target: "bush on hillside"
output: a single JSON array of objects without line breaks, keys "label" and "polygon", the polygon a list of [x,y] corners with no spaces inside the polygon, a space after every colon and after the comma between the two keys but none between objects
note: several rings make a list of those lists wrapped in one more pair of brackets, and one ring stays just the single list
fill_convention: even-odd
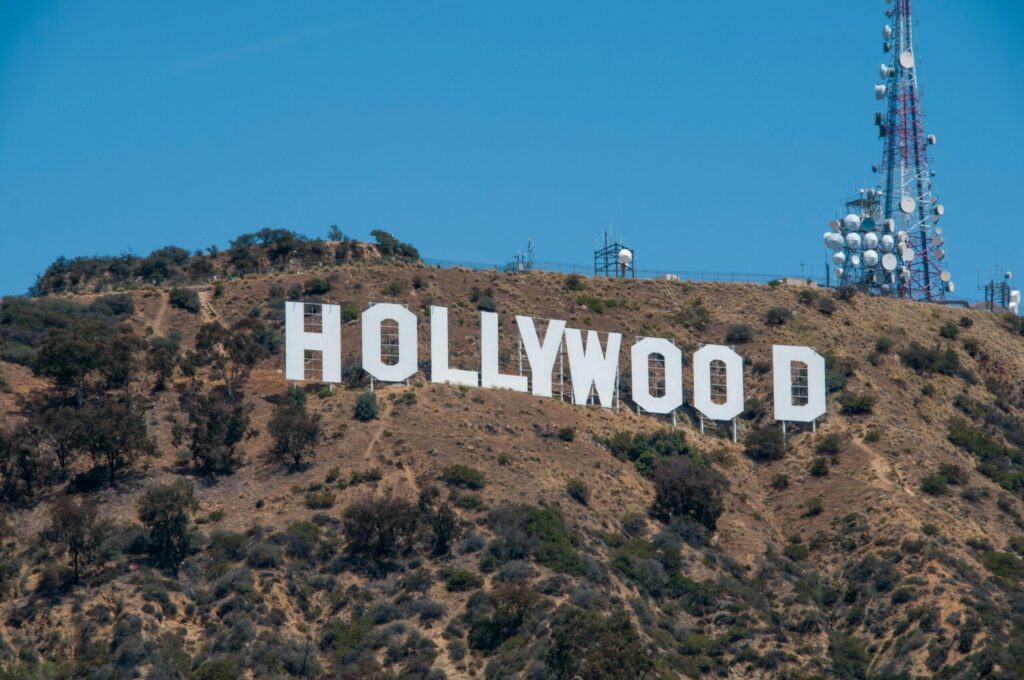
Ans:
[{"label": "bush on hillside", "polygon": [[480,489],[484,487],[486,483],[485,477],[483,473],[476,469],[462,464],[455,464],[444,469],[442,476],[443,481],[450,486],[468,489]]},{"label": "bush on hillside", "polygon": [[664,522],[668,522],[675,518],[685,518],[696,522],[713,531],[724,508],[723,492],[727,485],[724,477],[705,463],[698,462],[687,456],[659,460],[655,466],[654,481],[656,496],[651,510],[653,515]]},{"label": "bush on hillside", "polygon": [[342,530],[346,540],[346,549],[352,555],[375,561],[380,561],[395,557],[411,546],[417,524],[417,509],[414,504],[402,498],[388,494],[381,496],[370,496],[354,501],[345,509],[342,519]]},{"label": "bush on hillside", "polygon": [[193,314],[197,314],[201,308],[199,295],[196,291],[184,288],[173,288],[169,293],[169,303],[175,307],[189,312]]},{"label": "bush on hillside", "polygon": [[737,324],[728,326],[725,335],[725,342],[732,344],[744,344],[750,342],[753,338],[753,330],[748,324]]},{"label": "bush on hillside", "polygon": [[904,364],[919,374],[929,374],[936,373],[946,375],[955,375],[959,369],[959,359],[955,351],[951,347],[944,350],[938,348],[928,349],[914,341],[900,356]]},{"label": "bush on hillside", "polygon": [[367,391],[362,393],[357,397],[354,408],[354,419],[364,422],[376,419],[378,415],[378,408],[376,394],[372,391]]},{"label": "bush on hillside", "polygon": [[750,458],[759,462],[769,462],[783,458],[785,451],[785,446],[781,430],[773,425],[766,425],[749,432],[744,440],[744,453]]},{"label": "bush on hillside", "polygon": [[791,320],[793,315],[790,309],[782,307],[774,307],[769,309],[766,314],[765,321],[767,325],[772,325],[781,326]]}]

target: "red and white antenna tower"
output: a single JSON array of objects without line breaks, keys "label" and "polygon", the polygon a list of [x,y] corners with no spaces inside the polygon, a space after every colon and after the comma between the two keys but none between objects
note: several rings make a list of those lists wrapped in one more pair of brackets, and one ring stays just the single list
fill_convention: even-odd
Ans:
[{"label": "red and white antenna tower", "polygon": [[893,229],[896,237],[896,253],[899,260],[894,283],[900,297],[929,301],[941,301],[955,289],[949,272],[942,267],[944,257],[942,228],[937,225],[945,210],[932,190],[934,173],[929,170],[928,149],[936,143],[935,135],[925,135],[918,86],[917,67],[914,44],[911,0],[895,0],[894,7],[887,9],[886,14],[892,21],[883,28],[884,50],[892,55],[891,63],[881,66],[882,83],[876,87],[877,96],[887,100],[886,112],[876,116],[880,137],[884,138],[883,158],[880,167],[880,207],[883,223]]},{"label": "red and white antenna tower", "polygon": [[881,176],[877,188],[862,189],[859,196],[846,202],[846,216],[830,223],[831,231],[825,234],[825,246],[834,251],[832,258],[838,285],[859,287],[869,292],[926,301],[942,301],[954,288],[949,272],[945,271],[942,228],[937,224],[945,211],[932,190],[933,173],[928,168],[928,149],[936,143],[935,135],[925,135],[919,95],[910,0],[895,0],[895,6],[885,10],[889,22],[883,28],[883,51],[892,55],[891,61],[880,66],[882,82],[874,87],[876,99],[886,102],[886,112],[875,113],[875,123],[884,142],[882,163],[872,169]]}]

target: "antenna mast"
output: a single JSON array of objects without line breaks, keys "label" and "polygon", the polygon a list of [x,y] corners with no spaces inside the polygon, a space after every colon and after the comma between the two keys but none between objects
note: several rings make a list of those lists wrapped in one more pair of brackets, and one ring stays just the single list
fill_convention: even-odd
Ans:
[{"label": "antenna mast", "polygon": [[830,224],[831,232],[825,234],[825,246],[832,249],[837,281],[840,286],[853,286],[876,293],[918,300],[940,302],[955,289],[950,274],[942,265],[944,257],[942,228],[937,225],[945,211],[932,190],[934,173],[928,169],[928,149],[936,143],[935,135],[925,135],[918,88],[911,7],[911,0],[895,0],[894,6],[886,9],[887,23],[883,28],[883,51],[892,55],[890,63],[883,63],[880,68],[882,82],[874,86],[876,99],[886,101],[886,112],[874,114],[879,137],[884,140],[882,162],[871,169],[880,174],[878,187],[861,190],[860,196],[846,203],[849,215]]}]

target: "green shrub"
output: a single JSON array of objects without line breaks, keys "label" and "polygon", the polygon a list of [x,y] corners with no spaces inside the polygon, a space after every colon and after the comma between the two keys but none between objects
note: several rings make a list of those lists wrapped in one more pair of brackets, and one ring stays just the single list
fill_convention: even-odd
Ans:
[{"label": "green shrub", "polygon": [[839,400],[841,408],[841,413],[845,415],[869,415],[873,412],[874,397],[869,395],[848,393],[842,396]]},{"label": "green shrub", "polygon": [[564,441],[569,442],[573,441],[575,437],[575,433],[573,428],[569,427],[565,427],[560,429],[559,428],[557,435],[560,440]]},{"label": "green shrub", "polygon": [[944,477],[935,473],[924,476],[921,481],[920,487],[923,492],[934,496],[943,495],[948,492],[948,488],[947,483]]},{"label": "green shrub", "polygon": [[330,284],[327,280],[320,278],[314,278],[305,282],[303,289],[303,293],[308,296],[314,296],[323,295],[330,291]]},{"label": "green shrub", "polygon": [[640,474],[649,478],[654,476],[654,464],[658,459],[682,456],[700,455],[685,441],[685,434],[680,430],[664,430],[650,434],[619,432],[602,442],[617,459],[632,461]]},{"label": "green shrub", "polygon": [[960,328],[955,324],[951,322],[945,322],[940,326],[939,333],[940,337],[952,340],[958,338]]},{"label": "green shrub", "polygon": [[335,493],[330,491],[323,491],[321,492],[311,492],[306,494],[305,501],[306,507],[310,509],[327,509],[333,507],[335,502]]},{"label": "green shrub", "polygon": [[821,297],[818,302],[818,311],[827,316],[831,316],[837,309],[837,305],[832,297]]},{"label": "green shrub", "polygon": [[832,433],[822,438],[817,444],[815,449],[818,454],[834,456],[839,454],[842,450],[844,442],[843,438],[838,433]]},{"label": "green shrub", "polygon": [[807,305],[811,305],[818,299],[818,295],[817,291],[810,289],[801,289],[798,294],[798,301],[802,304]]},{"label": "green shrub", "polygon": [[483,578],[477,574],[469,571],[454,568],[447,570],[442,574],[445,580],[445,588],[450,592],[462,592],[479,589],[483,586]]},{"label": "green shrub", "polygon": [[1024,561],[1010,553],[997,551],[989,551],[981,554],[981,560],[984,566],[995,575],[1004,579],[1016,581],[1024,578]]},{"label": "green shrub", "polygon": [[567,494],[582,505],[586,506],[589,504],[590,494],[588,487],[585,483],[578,479],[572,478],[567,482],[566,489]]},{"label": "green shrub", "polygon": [[753,330],[748,324],[735,324],[728,327],[725,334],[725,342],[732,344],[744,344],[750,342],[753,338]]},{"label": "green shrub", "polygon": [[448,485],[460,488],[475,489],[480,489],[484,487],[486,483],[485,477],[483,473],[476,469],[462,464],[456,464],[445,468],[442,474],[443,481]]},{"label": "green shrub", "polygon": [[783,550],[784,556],[793,561],[801,561],[807,558],[809,553],[809,549],[807,545],[801,542],[791,542],[786,545]]},{"label": "green shrub", "polygon": [[348,485],[357,485],[367,483],[374,483],[380,481],[382,478],[382,473],[380,468],[372,468],[362,471],[359,470],[353,471]]},{"label": "green shrub", "polygon": [[183,288],[173,288],[169,293],[169,303],[175,307],[189,312],[195,314],[199,312],[201,307],[198,293],[194,290]]},{"label": "green shrub", "polygon": [[655,466],[654,481],[656,496],[651,511],[654,516],[667,522],[676,517],[690,519],[711,530],[715,529],[717,521],[724,509],[723,493],[727,483],[723,476],[706,464],[700,463],[689,457],[676,457],[659,460]]},{"label": "green shrub", "polygon": [[771,482],[771,487],[776,490],[783,490],[789,487],[789,479],[788,475],[781,473],[774,476]]},{"label": "green shrub", "polygon": [[892,340],[885,336],[881,336],[876,340],[875,349],[877,353],[884,354],[889,353],[891,350],[893,345]]},{"label": "green shrub", "polygon": [[805,511],[804,516],[811,517],[819,515],[823,512],[823,506],[822,501],[818,498],[812,498],[805,502]]},{"label": "green shrub", "polygon": [[817,457],[812,462],[809,468],[810,475],[817,477],[827,476],[829,471],[829,464],[827,459],[823,457]]},{"label": "green shrub", "polygon": [[572,274],[567,276],[565,281],[565,285],[568,290],[577,291],[583,291],[586,287],[583,277],[577,274]]},{"label": "green shrub", "polygon": [[785,446],[782,434],[778,428],[771,425],[767,425],[751,431],[744,438],[744,453],[753,460],[760,462],[774,461],[783,458],[785,451]]},{"label": "green shrub", "polygon": [[781,326],[791,320],[793,315],[790,309],[782,307],[771,307],[766,314],[765,321],[767,325],[772,325]]},{"label": "green shrub", "polygon": [[354,417],[358,420],[364,422],[376,419],[378,415],[378,409],[377,400],[375,392],[368,391],[362,393],[357,397],[354,408]]},{"label": "green shrub", "polygon": [[951,347],[944,350],[938,348],[928,349],[914,341],[900,356],[904,364],[919,374],[929,374],[936,373],[946,375],[955,375],[960,368],[958,355]]}]

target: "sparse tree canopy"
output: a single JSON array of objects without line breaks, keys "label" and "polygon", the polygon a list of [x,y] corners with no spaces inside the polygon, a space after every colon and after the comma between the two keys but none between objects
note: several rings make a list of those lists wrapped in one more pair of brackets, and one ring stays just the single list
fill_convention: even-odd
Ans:
[{"label": "sparse tree canopy", "polygon": [[108,400],[98,406],[88,406],[83,413],[83,427],[86,434],[82,447],[88,449],[96,462],[107,467],[109,483],[113,483],[117,472],[129,466],[142,455],[155,455],[155,447],[149,436],[142,413],[122,402]]},{"label": "sparse tree canopy", "polygon": [[67,496],[60,496],[53,501],[50,516],[50,523],[46,533],[49,538],[60,546],[69,554],[75,582],[79,581],[83,567],[93,562],[108,531],[107,524],[99,520],[95,504],[89,501],[77,501]]},{"label": "sparse tree canopy", "polygon": [[74,321],[69,327],[51,330],[43,340],[39,348],[33,368],[36,374],[54,379],[58,387],[74,389],[79,406],[83,403],[88,375],[100,371],[108,361],[115,329],[108,323],[97,319],[87,318]]},{"label": "sparse tree canopy", "polygon": [[245,318],[234,324],[230,329],[217,322],[204,324],[197,335],[196,348],[199,359],[210,366],[214,377],[223,380],[229,396],[242,386],[258,363],[276,352],[280,345],[279,337],[255,318]]},{"label": "sparse tree canopy", "polygon": [[207,474],[230,474],[242,460],[236,446],[250,436],[249,423],[249,410],[240,398],[232,399],[217,390],[207,395],[191,393],[182,396],[181,406],[188,419],[187,425],[174,428],[174,444],[178,445],[183,442],[187,443],[195,468]]},{"label": "sparse tree canopy", "polygon": [[651,653],[641,641],[626,612],[619,610],[604,616],[596,612],[572,609],[562,613],[551,628],[551,642],[546,660],[548,668],[554,678],[561,680],[575,680],[582,677],[591,680],[616,680],[620,678],[638,679],[648,677],[654,667]]},{"label": "sparse tree canopy", "polygon": [[417,507],[406,499],[389,494],[380,497],[369,497],[354,501],[344,512],[342,527],[346,539],[347,549],[350,554],[375,561],[380,561],[394,557],[411,545],[417,523]]},{"label": "sparse tree canopy", "polygon": [[269,430],[274,440],[271,454],[280,461],[289,463],[293,468],[299,468],[304,460],[314,455],[316,446],[322,437],[321,414],[308,412],[305,403],[287,395],[275,408],[269,424]]},{"label": "sparse tree canopy", "polygon": [[148,530],[150,550],[159,565],[175,571],[188,554],[189,544],[188,530],[190,513],[198,507],[192,484],[184,479],[173,483],[154,486],[147,490],[140,499],[138,506],[139,519]]},{"label": "sparse tree canopy", "polygon": [[718,519],[724,509],[723,492],[726,486],[726,479],[707,464],[700,463],[688,456],[660,459],[655,466],[654,480],[656,495],[652,511],[655,516],[664,521],[677,517],[683,517],[695,521],[710,530],[714,530]]}]

